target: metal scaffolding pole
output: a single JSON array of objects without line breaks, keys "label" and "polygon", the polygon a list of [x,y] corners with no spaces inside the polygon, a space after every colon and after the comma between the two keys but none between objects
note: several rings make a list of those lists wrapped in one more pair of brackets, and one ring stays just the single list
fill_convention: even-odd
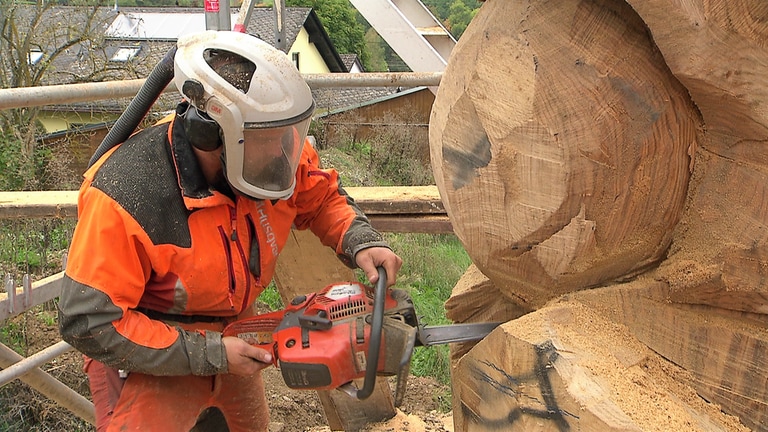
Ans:
[{"label": "metal scaffolding pole", "polygon": [[61,341],[56,344],[42,350],[26,358],[22,358],[11,365],[0,371],[0,387],[17,378],[61,355],[73,349],[68,343]]},{"label": "metal scaffolding pole", "polygon": [[87,399],[47,373],[36,367],[46,362],[38,363],[52,355],[57,356],[72,348],[63,341],[47,349],[44,354],[34,355],[26,360],[14,351],[4,345],[0,344],[0,367],[8,368],[2,371],[4,373],[12,369],[15,365],[24,364],[21,366],[17,366],[13,375],[24,372],[16,377],[55,402],[91,424],[95,424],[95,416],[93,404]]},{"label": "metal scaffolding pole", "polygon": [[[0,110],[16,108],[63,104],[110,99],[134,97],[145,81],[144,79],[91,83],[70,84],[20,88],[0,89]],[[427,86],[434,87],[438,86],[443,72],[403,72],[401,73],[366,73],[344,74],[307,74],[303,75],[310,88],[372,87],[410,87]],[[172,82],[164,91],[177,91]]]}]

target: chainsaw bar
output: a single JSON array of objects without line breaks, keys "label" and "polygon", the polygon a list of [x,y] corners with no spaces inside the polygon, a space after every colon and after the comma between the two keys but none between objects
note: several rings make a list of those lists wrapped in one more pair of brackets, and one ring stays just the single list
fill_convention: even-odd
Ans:
[{"label": "chainsaw bar", "polygon": [[486,336],[494,329],[499,326],[502,322],[485,322],[481,323],[468,323],[437,326],[420,326],[417,335],[417,339],[416,346],[431,346],[436,345],[480,340]]}]

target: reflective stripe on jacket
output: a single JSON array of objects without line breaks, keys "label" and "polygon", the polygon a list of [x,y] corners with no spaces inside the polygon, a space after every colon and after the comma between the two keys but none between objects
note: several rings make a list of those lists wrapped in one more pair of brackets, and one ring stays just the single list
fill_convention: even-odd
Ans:
[{"label": "reflective stripe on jacket", "polygon": [[108,153],[86,172],[78,203],[78,224],[73,235],[59,304],[61,336],[81,352],[112,367],[155,375],[206,375],[226,372],[227,364],[220,333],[173,326],[147,316],[146,309],[167,314],[233,318],[248,312],[273,275],[277,256],[287,240],[292,226],[301,229],[309,228],[347,264],[353,263],[354,253],[366,247],[387,245],[341,188],[336,171],[319,169],[319,157],[311,146],[305,143],[293,197],[278,201],[257,201],[238,196],[235,200],[207,186],[181,124],[173,121],[147,128]]}]

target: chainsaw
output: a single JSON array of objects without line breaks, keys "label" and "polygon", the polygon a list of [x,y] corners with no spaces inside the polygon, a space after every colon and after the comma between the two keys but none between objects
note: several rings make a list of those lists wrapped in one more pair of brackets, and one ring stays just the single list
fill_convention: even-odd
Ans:
[{"label": "chainsaw", "polygon": [[[379,267],[379,279],[375,288],[356,282],[343,282],[331,284],[318,292],[295,297],[285,309],[258,315],[231,323],[223,331],[223,336],[236,336],[251,344],[271,351],[274,365],[279,369],[287,386],[294,389],[325,390],[338,389],[358,399],[365,399],[373,392],[376,376],[397,376],[394,405],[400,406],[405,389],[414,347],[480,340],[501,323],[472,323],[437,326],[424,326],[419,323],[412,300],[405,290],[386,288],[386,272]],[[357,388],[353,380],[364,378],[362,388]]]}]

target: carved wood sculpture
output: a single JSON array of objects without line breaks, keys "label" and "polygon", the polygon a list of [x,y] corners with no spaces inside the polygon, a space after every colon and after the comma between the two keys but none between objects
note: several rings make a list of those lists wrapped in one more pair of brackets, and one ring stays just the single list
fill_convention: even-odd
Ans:
[{"label": "carved wood sculpture", "polygon": [[[430,126],[430,145],[436,181],[454,229],[475,264],[459,283],[445,306],[451,318],[457,321],[510,320],[467,353],[470,346],[454,348],[454,414],[456,430],[529,430],[531,423],[555,430],[747,430],[768,430],[768,149],[768,32],[768,3],[760,1],[696,0],[570,0],[561,2],[486,0],[452,53],[434,104]],[[679,418],[661,416],[663,405]]]}]

